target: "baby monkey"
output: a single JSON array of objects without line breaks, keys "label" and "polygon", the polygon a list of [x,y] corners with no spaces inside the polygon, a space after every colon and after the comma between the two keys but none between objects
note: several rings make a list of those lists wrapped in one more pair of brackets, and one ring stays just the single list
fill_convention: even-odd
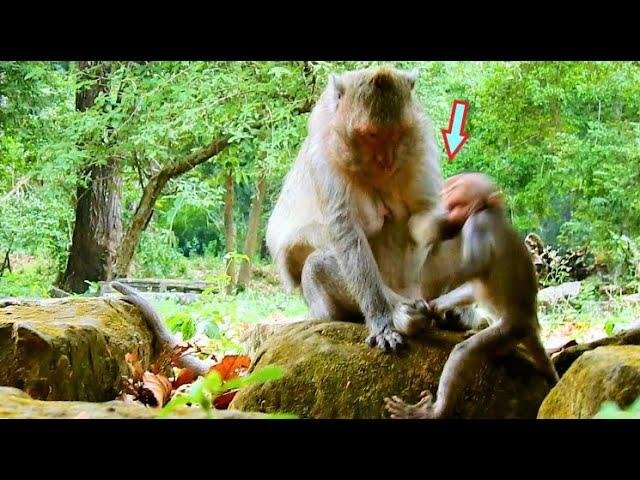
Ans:
[{"label": "baby monkey", "polygon": [[420,301],[413,305],[424,313],[441,315],[452,308],[478,302],[488,310],[496,320],[492,325],[458,344],[452,351],[444,367],[440,380],[435,401],[428,391],[421,392],[422,399],[415,405],[408,404],[396,396],[384,400],[392,418],[447,418],[453,414],[456,402],[461,396],[465,387],[472,379],[478,365],[489,356],[507,354],[521,345],[529,352],[537,369],[541,371],[553,386],[558,380],[558,375],[541,342],[537,312],[537,280],[533,263],[524,243],[507,220],[500,194],[489,177],[475,172],[450,178],[443,192],[443,201],[446,213],[428,220],[429,224],[411,226],[415,239],[421,232],[436,249],[438,242],[461,234],[462,254],[461,275],[465,282],[458,288],[429,302]]}]

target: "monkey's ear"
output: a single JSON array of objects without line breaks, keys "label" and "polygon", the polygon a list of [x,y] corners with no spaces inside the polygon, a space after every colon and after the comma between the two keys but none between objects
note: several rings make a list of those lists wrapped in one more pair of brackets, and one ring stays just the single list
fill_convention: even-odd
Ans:
[{"label": "monkey's ear", "polygon": [[337,97],[340,98],[344,93],[345,87],[343,79],[338,75],[336,74],[330,74],[329,79],[330,84],[337,94]]},{"label": "monkey's ear", "polygon": [[419,70],[415,69],[405,73],[405,77],[409,83],[411,89],[413,89],[417,80],[419,76]]},{"label": "monkey's ear", "polygon": [[496,191],[488,196],[486,203],[491,207],[497,207],[501,206],[504,202],[505,194],[501,191]]}]

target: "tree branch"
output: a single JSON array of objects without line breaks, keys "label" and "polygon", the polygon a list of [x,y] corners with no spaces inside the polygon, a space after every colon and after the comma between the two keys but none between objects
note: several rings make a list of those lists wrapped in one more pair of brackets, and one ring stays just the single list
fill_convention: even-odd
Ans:
[{"label": "tree branch", "polygon": [[183,174],[221,152],[225,148],[227,147],[229,138],[228,136],[222,136],[217,139],[205,147],[193,153],[182,160],[182,161],[171,164],[159,171],[156,175],[157,177],[165,176],[169,179]]},{"label": "tree branch", "polygon": [[118,250],[115,272],[116,277],[126,277],[134,254],[142,233],[149,221],[155,204],[168,181],[187,172],[218,154],[227,147],[229,136],[221,136],[206,146],[191,154],[180,161],[172,163],[164,167],[151,177],[146,185],[131,222]]}]

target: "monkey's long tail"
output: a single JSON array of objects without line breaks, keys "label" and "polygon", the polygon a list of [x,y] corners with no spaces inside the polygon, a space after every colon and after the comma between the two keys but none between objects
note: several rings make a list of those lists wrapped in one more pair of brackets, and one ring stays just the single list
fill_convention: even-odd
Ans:
[{"label": "monkey's long tail", "polygon": [[[112,288],[125,296],[125,300],[138,307],[148,325],[151,329],[161,345],[165,345],[172,349],[179,343],[173,334],[149,302],[140,295],[135,289],[116,281],[112,281],[110,284]],[[193,355],[183,355],[179,362],[181,367],[191,369],[197,376],[206,375],[213,364],[199,359]]]}]

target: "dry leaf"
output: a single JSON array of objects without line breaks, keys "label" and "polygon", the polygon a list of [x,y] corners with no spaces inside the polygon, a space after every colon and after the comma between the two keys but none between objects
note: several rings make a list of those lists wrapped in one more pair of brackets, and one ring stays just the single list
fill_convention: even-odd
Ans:
[{"label": "dry leaf", "polygon": [[136,396],[132,394],[130,394],[123,392],[120,396],[115,399],[121,401],[126,404],[131,404],[136,402]]},{"label": "dry leaf", "polygon": [[216,409],[227,409],[229,405],[235,396],[239,389],[235,389],[224,393],[220,395],[214,399],[213,404]]},{"label": "dry leaf", "polygon": [[132,352],[125,355],[125,360],[130,372],[130,376],[134,381],[142,379],[143,374],[144,370],[136,352]]},{"label": "dry leaf", "polygon": [[247,371],[250,365],[251,361],[249,357],[245,355],[226,355],[219,363],[211,367],[210,371],[215,370],[219,373],[223,381],[226,381],[242,375]]},{"label": "dry leaf", "polygon": [[280,312],[272,312],[270,316],[270,321],[276,322],[285,320],[287,318]]},{"label": "dry leaf", "polygon": [[186,354],[189,350],[193,349],[198,350],[194,345],[188,343],[186,344],[179,344],[172,348],[165,347],[157,356],[155,360],[150,366],[150,370],[152,373],[159,374],[165,372],[165,370],[169,370],[169,367],[178,367],[179,365],[180,358]]},{"label": "dry leaf", "polygon": [[172,352],[171,359],[171,364],[174,366],[179,366],[179,362],[182,357],[187,354],[191,350],[199,351],[199,348],[197,346],[190,343],[184,344],[179,344],[174,347]]},{"label": "dry leaf", "polygon": [[172,386],[168,379],[163,374],[156,374],[149,372],[144,372],[143,377],[143,387],[140,400],[146,404],[155,407],[162,407],[168,400],[172,391]]},{"label": "dry leaf", "polygon": [[172,383],[173,388],[176,389],[185,384],[189,384],[193,382],[196,378],[195,373],[191,369],[187,368],[182,368]]}]

